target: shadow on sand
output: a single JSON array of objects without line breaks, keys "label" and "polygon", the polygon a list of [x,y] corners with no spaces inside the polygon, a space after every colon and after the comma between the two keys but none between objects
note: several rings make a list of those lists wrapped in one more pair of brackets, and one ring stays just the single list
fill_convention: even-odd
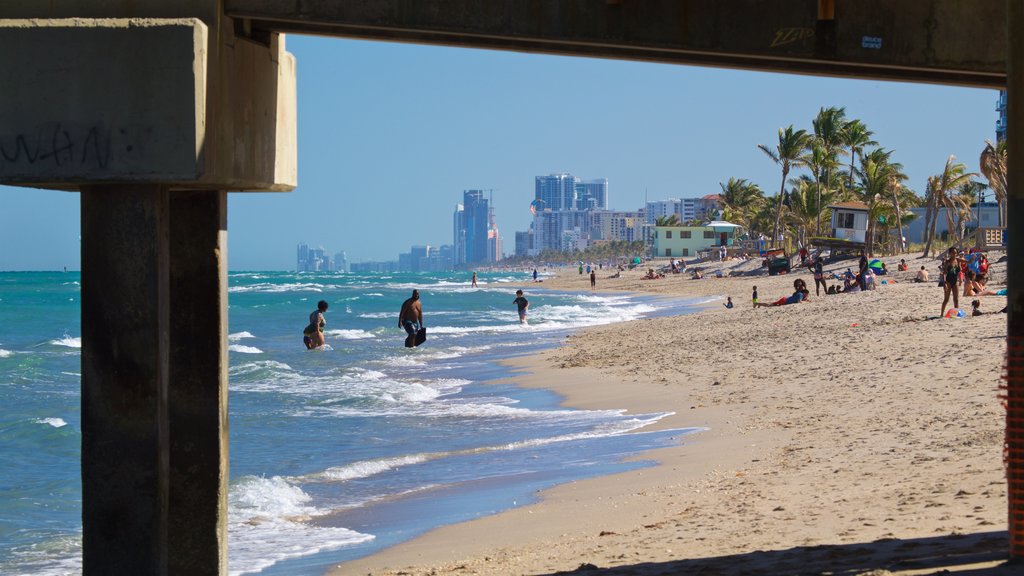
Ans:
[{"label": "shadow on sand", "polygon": [[909,572],[916,574],[939,574],[954,573],[960,576],[996,576],[1024,574],[1024,564],[1015,562],[1008,566],[1008,536],[1006,531],[960,535],[949,535],[915,539],[884,539],[868,543],[804,547],[656,563],[646,563],[604,568],[585,563],[573,571],[552,573],[556,575],[646,576],[717,575],[789,575],[806,574],[857,575]]}]

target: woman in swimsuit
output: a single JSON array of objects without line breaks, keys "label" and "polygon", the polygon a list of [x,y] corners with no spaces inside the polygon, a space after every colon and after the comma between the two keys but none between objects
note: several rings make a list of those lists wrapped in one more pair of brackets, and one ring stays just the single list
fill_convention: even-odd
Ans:
[{"label": "woman in swimsuit", "polygon": [[940,316],[944,315],[949,300],[951,295],[953,300],[953,307],[958,309],[959,285],[959,275],[966,265],[965,260],[960,255],[955,247],[950,247],[947,253],[947,257],[943,262],[940,268],[943,275],[943,281],[944,297],[941,309]]},{"label": "woman in swimsuit", "polygon": [[326,324],[323,314],[328,308],[328,303],[322,300],[318,302],[317,309],[312,312],[309,317],[309,323],[303,332],[303,341],[307,349],[314,349],[324,346],[325,340],[323,330]]}]

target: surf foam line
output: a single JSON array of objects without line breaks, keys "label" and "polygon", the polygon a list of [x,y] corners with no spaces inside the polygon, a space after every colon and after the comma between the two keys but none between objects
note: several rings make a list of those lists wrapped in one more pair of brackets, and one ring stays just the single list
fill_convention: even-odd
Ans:
[{"label": "surf foam line", "polygon": [[[343,466],[329,468],[324,471],[300,476],[283,477],[290,483],[341,483],[357,479],[361,479],[404,467],[441,459],[531,448],[567,442],[611,437],[634,433],[639,435],[653,432],[633,432],[654,423],[665,417],[674,415],[675,411],[649,415],[645,418],[636,418],[619,423],[623,425],[616,428],[607,427],[603,430],[587,431],[542,438],[512,442],[504,444],[437,452],[427,452],[403,456],[360,461]],[[683,434],[704,430],[700,428],[681,428],[661,432],[670,432],[676,430]]]}]

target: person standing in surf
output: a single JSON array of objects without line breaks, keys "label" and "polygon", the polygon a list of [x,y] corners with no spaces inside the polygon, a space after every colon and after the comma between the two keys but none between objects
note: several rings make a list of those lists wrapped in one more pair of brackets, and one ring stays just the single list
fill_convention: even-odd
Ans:
[{"label": "person standing in surf", "polygon": [[[414,347],[417,334],[422,326],[422,309],[418,290],[414,289],[410,298],[404,301],[401,308],[398,320],[399,327],[404,328],[409,335],[406,340],[406,347]],[[409,345],[412,341],[412,346]]]},{"label": "person standing in surf", "polygon": [[313,349],[323,347],[325,344],[324,329],[326,322],[323,314],[328,310],[328,303],[322,299],[317,305],[317,309],[312,312],[309,317],[309,323],[303,331],[303,342],[307,349]]},{"label": "person standing in surf", "polygon": [[522,290],[517,290],[516,293],[517,298],[512,302],[517,305],[520,325],[528,324],[526,319],[529,303],[527,299],[525,298]]}]

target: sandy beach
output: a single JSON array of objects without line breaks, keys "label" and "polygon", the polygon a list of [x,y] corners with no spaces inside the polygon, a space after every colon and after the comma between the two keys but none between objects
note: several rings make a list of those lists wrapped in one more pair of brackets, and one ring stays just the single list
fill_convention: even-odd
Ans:
[{"label": "sandy beach", "polygon": [[[905,254],[910,272],[895,272],[899,258],[886,258],[889,283],[863,293],[814,296],[803,304],[753,309],[750,290],[756,284],[762,302],[790,295],[795,277],[814,284],[807,270],[774,277],[759,274],[757,261],[708,263],[703,281],[681,274],[655,280],[640,279],[647,266],[610,279],[607,269],[598,272],[597,290],[654,293],[671,298],[709,297],[706,310],[683,316],[654,318],[588,329],[568,338],[561,348],[515,362],[518,384],[556,390],[570,407],[676,412],[658,423],[663,428],[704,427],[705,431],[681,436],[678,446],[639,455],[657,465],[616,475],[576,482],[538,494],[539,502],[475,521],[439,528],[419,538],[336,568],[332,574],[413,575],[607,574],[648,576],[676,574],[915,574],[980,570],[985,574],[1015,574],[1021,567],[1003,567],[1007,551],[1006,489],[1002,452],[1005,413],[998,400],[1006,338],[1005,296],[982,296],[982,316],[970,317],[970,297],[960,302],[968,318],[938,318],[943,292],[935,283],[915,284],[910,279],[923,264],[935,278],[938,261]],[[536,288],[591,291],[589,278],[565,269]],[[989,286],[1004,288],[1006,264],[994,254]],[[857,266],[852,260],[826,266],[827,273]],[[721,306],[730,295],[736,308]]]}]

